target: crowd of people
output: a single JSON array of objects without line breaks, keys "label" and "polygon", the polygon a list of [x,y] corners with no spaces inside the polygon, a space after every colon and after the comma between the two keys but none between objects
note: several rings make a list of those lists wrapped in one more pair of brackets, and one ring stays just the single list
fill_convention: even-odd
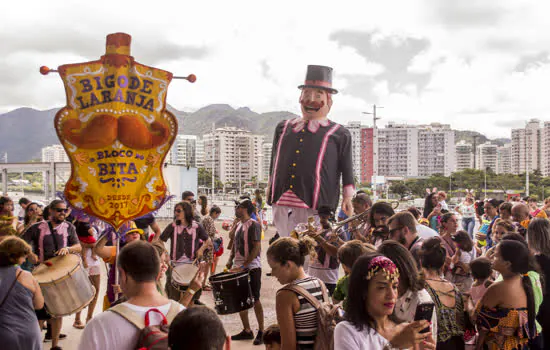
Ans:
[{"label": "crowd of people", "polygon": [[[23,199],[19,201],[22,211],[16,217],[13,202],[9,197],[0,197],[0,337],[9,349],[42,349],[43,343],[51,341],[52,349],[60,349],[62,317],[50,315],[40,287],[32,272],[34,267],[56,256],[79,254],[94,289],[100,291],[101,260],[107,264],[107,292],[103,299],[103,312],[93,316],[99,296],[97,292],[87,308],[76,313],[73,327],[83,330],[79,349],[134,349],[142,340],[142,328],[153,326],[164,329],[166,346],[172,349],[229,349],[232,341],[251,341],[268,349],[318,349],[321,340],[326,349],[544,349],[550,342],[550,303],[548,299],[550,271],[550,200],[540,207],[530,198],[505,202],[492,199],[477,201],[470,194],[452,211],[445,192],[428,190],[423,214],[415,207],[397,212],[385,201],[373,203],[366,193],[358,192],[352,199],[353,213],[339,214],[338,221],[353,215],[357,218],[335,228],[335,213],[328,207],[319,208],[314,222],[309,222],[305,231],[275,234],[265,254],[270,273],[262,265],[261,243],[265,232],[264,202],[258,190],[253,197],[242,196],[235,203],[235,220],[227,225],[229,241],[225,243],[214,225],[222,210],[202,195],[196,201],[192,192],[186,190],[174,208],[173,222],[162,230],[152,214],[127,223],[118,234],[58,199],[46,206]],[[214,272],[225,247],[229,251],[225,270],[232,273],[248,271],[257,331],[250,325],[249,310],[238,312],[244,329],[238,334],[228,335],[219,317],[201,301],[202,290],[209,290],[208,275]],[[266,272],[281,284],[275,300],[277,323],[265,328],[260,292]],[[170,283],[180,266],[201,262],[187,285]]]}]

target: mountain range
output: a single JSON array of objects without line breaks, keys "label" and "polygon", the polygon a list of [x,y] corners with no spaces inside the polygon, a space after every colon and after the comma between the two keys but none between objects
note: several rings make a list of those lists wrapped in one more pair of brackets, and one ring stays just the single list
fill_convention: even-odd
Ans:
[{"label": "mountain range", "polygon": [[[53,120],[59,108],[40,111],[35,109],[24,107],[0,115],[0,160],[7,152],[8,162],[25,162],[41,158],[41,148],[51,145],[60,143],[53,126]],[[226,126],[248,129],[254,134],[266,135],[266,142],[270,142],[276,125],[283,120],[296,117],[292,112],[278,111],[263,113],[257,113],[246,107],[234,108],[226,104],[213,104],[204,107],[194,112],[188,112],[180,111],[168,105],[167,109],[173,113],[178,120],[180,134],[202,135],[211,131],[214,123],[216,128]],[[489,140],[483,135],[474,131],[456,131],[455,137],[457,142],[463,139],[471,143],[475,135],[477,138],[477,145]],[[507,139],[491,140],[499,145],[510,141]]]}]

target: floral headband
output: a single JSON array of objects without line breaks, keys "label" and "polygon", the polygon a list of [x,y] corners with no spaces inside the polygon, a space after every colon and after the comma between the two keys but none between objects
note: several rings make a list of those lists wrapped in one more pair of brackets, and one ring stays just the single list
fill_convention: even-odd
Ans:
[{"label": "floral headband", "polygon": [[399,279],[399,272],[395,264],[388,258],[384,256],[377,256],[371,260],[368,266],[368,270],[366,279],[368,280],[372,279],[381,269],[385,273],[386,279],[393,282],[397,282]]}]

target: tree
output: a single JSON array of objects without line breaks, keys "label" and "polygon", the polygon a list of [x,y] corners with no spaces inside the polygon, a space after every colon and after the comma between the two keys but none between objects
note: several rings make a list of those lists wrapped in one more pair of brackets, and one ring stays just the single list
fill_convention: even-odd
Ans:
[{"label": "tree", "polygon": [[[210,170],[205,168],[198,168],[198,185],[201,186],[207,187],[211,187],[212,181],[212,174]],[[219,181],[218,177],[215,177],[215,187],[219,189],[223,187],[223,182]]]},{"label": "tree", "polygon": [[389,191],[393,193],[398,194],[401,198],[410,192],[410,190],[407,186],[404,181],[392,181],[389,188]]}]

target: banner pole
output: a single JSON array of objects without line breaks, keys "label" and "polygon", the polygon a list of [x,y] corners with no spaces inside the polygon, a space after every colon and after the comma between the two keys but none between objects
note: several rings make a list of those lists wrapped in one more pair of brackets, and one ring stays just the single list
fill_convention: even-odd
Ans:
[{"label": "banner pole", "polygon": [[119,283],[119,272],[117,267],[118,263],[118,257],[120,249],[120,233],[116,231],[116,250],[114,267],[115,269],[115,285],[119,286],[118,287],[117,290],[114,295],[114,301],[118,300],[118,294],[119,296],[118,289],[120,288]]}]

